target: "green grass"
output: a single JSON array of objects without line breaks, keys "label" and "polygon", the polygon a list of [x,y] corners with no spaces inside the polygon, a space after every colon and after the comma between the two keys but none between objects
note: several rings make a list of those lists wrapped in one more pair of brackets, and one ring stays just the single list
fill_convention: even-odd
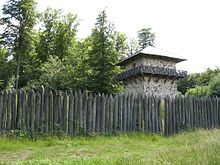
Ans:
[{"label": "green grass", "polygon": [[212,130],[208,131],[200,130],[193,132],[187,132],[177,135],[169,137],[165,137],[161,135],[147,135],[143,133],[118,134],[116,135],[96,135],[84,137],[66,137],[62,139],[55,137],[46,137],[33,141],[23,138],[19,140],[14,137],[0,137],[0,164],[8,163],[13,164],[90,164],[158,164],[215,164],[220,164],[220,130]]}]

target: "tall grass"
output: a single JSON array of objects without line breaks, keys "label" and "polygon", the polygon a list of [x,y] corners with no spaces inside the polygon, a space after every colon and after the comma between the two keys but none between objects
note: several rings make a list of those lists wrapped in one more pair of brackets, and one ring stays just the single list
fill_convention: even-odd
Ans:
[{"label": "tall grass", "polygon": [[0,138],[0,163],[25,164],[185,164],[220,164],[220,130],[212,130],[208,131],[200,130],[195,132],[186,132],[175,136],[167,137],[160,135],[147,135],[143,133],[118,134],[112,135],[96,135],[72,137],[65,137],[61,139],[57,137],[43,137],[34,141],[32,141],[27,138],[5,137]]}]

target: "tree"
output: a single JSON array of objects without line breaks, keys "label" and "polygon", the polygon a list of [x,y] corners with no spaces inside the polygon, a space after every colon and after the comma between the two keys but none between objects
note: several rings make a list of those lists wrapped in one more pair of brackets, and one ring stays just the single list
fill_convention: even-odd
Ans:
[{"label": "tree", "polygon": [[87,64],[89,52],[91,51],[91,37],[87,37],[86,39],[72,43],[72,45],[74,46],[70,47],[68,55],[65,57],[63,62],[67,65],[70,69],[68,73],[72,73],[68,75],[68,86],[74,90],[86,90],[87,88],[87,76],[88,76],[90,71],[90,67]]},{"label": "tree", "polygon": [[41,63],[47,62],[50,55],[52,55],[54,51],[53,52],[55,33],[56,25],[61,13],[61,11],[59,10],[54,10],[50,8],[47,8],[46,11],[40,14],[40,21],[42,25],[41,27],[40,25],[39,36],[39,41],[37,44],[37,48],[36,48],[38,56],[39,60],[40,58]]},{"label": "tree", "polygon": [[73,43],[76,39],[75,40],[76,31],[77,31],[76,29],[78,25],[78,22],[76,22],[76,15],[70,14],[70,13],[68,14],[63,16],[59,22],[58,21],[56,26],[55,33],[55,39],[54,48],[54,52],[53,54],[55,55],[62,61],[65,56],[69,53],[69,49],[72,45],[72,41]]},{"label": "tree", "polygon": [[138,44],[141,50],[142,49],[143,49],[148,46],[154,46],[155,34],[151,32],[151,28],[144,28],[139,31],[138,32]]},{"label": "tree", "polygon": [[134,54],[138,51],[139,51],[139,47],[138,42],[136,39],[132,38],[131,38],[128,43],[128,50],[127,55],[128,57],[133,55]]},{"label": "tree", "polygon": [[97,22],[95,23],[95,27],[92,31],[91,38],[91,49],[89,52],[89,54],[87,62],[89,67],[89,71],[87,84],[87,88],[91,91],[96,92],[109,93],[113,93],[117,91],[118,89],[118,85],[114,79],[114,77],[120,72],[119,67],[116,66],[117,61],[118,62],[120,55],[117,51],[114,46],[114,41],[112,40],[113,36],[114,26],[110,23],[108,22],[107,17],[105,10],[100,12],[97,18]]},{"label": "tree", "polygon": [[197,85],[202,86],[206,86],[210,84],[210,83],[216,75],[220,72],[219,68],[212,69],[208,68],[205,72],[201,73],[200,75],[196,80]]},{"label": "tree", "polygon": [[188,90],[195,87],[197,84],[197,80],[200,76],[200,75],[199,73],[195,73],[195,74],[188,75],[188,76],[182,79],[179,79],[177,83],[177,90],[183,94],[184,95],[186,94],[187,90]]},{"label": "tree", "polygon": [[71,13],[65,14],[67,15],[62,14],[61,10],[54,10],[50,8],[47,8],[45,12],[41,14],[41,18],[42,26],[39,35],[40,40],[37,47],[38,56],[42,63],[47,62],[50,55],[51,56],[57,56],[62,62],[62,60],[69,52],[70,47],[72,47],[72,40],[76,40],[76,37],[75,39],[78,24],[76,15],[70,14]]},{"label": "tree", "polygon": [[220,72],[211,80],[210,84],[210,88],[212,93],[212,95],[220,97]]},{"label": "tree", "polygon": [[177,86],[178,91],[179,91],[183,94],[197,96],[220,96],[220,82],[220,69],[218,68],[212,69],[208,68],[205,72],[201,73],[196,73],[189,75],[185,78],[178,81]]},{"label": "tree", "polygon": [[33,32],[33,28],[35,24],[36,15],[35,8],[35,1],[33,0],[8,0],[6,4],[3,7],[3,15],[2,22],[4,26],[4,31],[1,37],[3,39],[5,47],[7,47],[9,51],[10,55],[12,55],[16,62],[16,76],[15,88],[18,89],[18,87],[25,85],[25,82],[19,84],[19,80],[25,73],[24,68],[25,70],[24,64],[25,66],[25,59],[27,58],[31,59],[32,56],[34,56],[34,51],[35,49],[33,43],[33,38],[32,36]]},{"label": "tree", "polygon": [[73,81],[77,79],[77,74],[80,67],[79,67],[78,63],[82,64],[80,58],[78,58],[79,54],[77,53],[78,43],[75,38],[76,34],[76,30],[78,23],[76,19],[76,15],[70,14],[71,13],[66,14],[62,14],[61,10],[54,10],[48,7],[45,12],[42,13],[40,18],[41,24],[40,31],[38,34],[39,42],[37,42],[37,55],[39,60],[41,64],[39,66],[40,70],[40,74],[38,79],[30,81],[28,85],[28,88],[40,89],[42,84],[46,88],[54,90],[64,90],[72,88],[74,90],[78,90],[79,81]]},{"label": "tree", "polygon": [[141,50],[142,49],[143,49],[147,47],[148,46],[154,46],[155,34],[151,32],[151,28],[144,28],[139,31],[138,32],[138,44]]},{"label": "tree", "polygon": [[12,77],[13,72],[12,74],[13,68],[14,66],[13,61],[9,61],[8,58],[8,53],[6,49],[2,48],[0,48],[0,89],[4,89],[7,88],[9,81]]},{"label": "tree", "polygon": [[124,54],[126,53],[128,49],[127,40],[127,36],[123,33],[118,32],[114,32],[113,37],[114,46],[117,52],[121,53],[119,54]]},{"label": "tree", "polygon": [[51,56],[48,58],[48,62],[46,62],[43,64],[42,65],[40,71],[41,69],[41,74],[38,80],[30,83],[28,86],[31,89],[41,89],[39,88],[43,85],[46,89],[55,90],[63,90],[67,89],[65,85],[66,81],[65,76],[66,72],[66,68],[58,57],[54,56],[55,57]]},{"label": "tree", "polygon": [[138,30],[138,34],[137,39],[133,38],[130,39],[127,45],[127,56],[131,56],[137,52],[143,49],[148,46],[154,46],[155,34],[151,32],[151,28],[144,28],[139,31]]},{"label": "tree", "polygon": [[187,90],[186,95],[190,95],[198,97],[209,96],[213,95],[212,94],[212,90],[211,92],[210,86],[194,86],[196,87]]},{"label": "tree", "polygon": [[69,50],[70,51],[62,60],[57,56],[49,56],[48,60],[41,65],[40,70],[41,74],[38,79],[30,82],[27,87],[29,89],[33,89],[40,90],[42,85],[47,89],[54,90],[68,90],[70,89],[75,91],[82,90],[86,90],[86,79],[88,68],[88,66],[84,64],[84,62],[88,56],[87,57],[88,53],[90,42],[87,38],[85,40],[72,43],[71,45],[72,45]]}]

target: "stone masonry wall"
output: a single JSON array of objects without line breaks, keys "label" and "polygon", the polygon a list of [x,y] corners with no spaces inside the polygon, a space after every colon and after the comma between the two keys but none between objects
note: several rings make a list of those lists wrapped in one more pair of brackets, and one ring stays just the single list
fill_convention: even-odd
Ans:
[{"label": "stone masonry wall", "polygon": [[144,84],[144,92],[151,95],[152,94],[158,96],[168,96],[172,97],[176,96],[177,92],[177,88],[176,81],[178,80],[174,79],[166,78],[162,78],[154,77],[150,78],[146,76],[145,75],[145,79],[150,79],[149,83],[148,81],[145,81]]},{"label": "stone masonry wall", "polygon": [[161,96],[163,97],[168,95],[169,96],[173,97],[176,96],[177,90],[176,79],[157,77],[141,76],[139,77],[133,78],[126,81],[125,86],[125,92],[133,93],[136,94],[140,93],[143,94]]},{"label": "stone masonry wall", "polygon": [[131,62],[125,65],[125,70],[131,69],[133,66],[135,62],[135,65],[136,67],[142,65],[146,66],[161,67],[175,69],[175,67],[176,63],[172,61],[169,61],[160,59],[156,59],[143,57],[140,57],[133,62]]},{"label": "stone masonry wall", "polygon": [[143,93],[143,92],[145,89],[144,85],[144,81],[142,77],[134,77],[136,78],[131,78],[124,81],[125,87],[125,92],[131,93],[135,93],[135,94],[139,93]]}]

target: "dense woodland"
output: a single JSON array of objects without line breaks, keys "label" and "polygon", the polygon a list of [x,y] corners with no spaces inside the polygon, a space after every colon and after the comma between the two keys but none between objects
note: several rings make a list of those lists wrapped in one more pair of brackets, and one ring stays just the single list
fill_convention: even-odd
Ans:
[{"label": "dense woodland", "polygon": [[[37,90],[41,90],[42,86],[48,90],[85,90],[93,92],[115,93],[123,90],[123,85],[115,81],[114,77],[122,70],[115,65],[123,58],[125,54],[128,56],[139,50],[144,48],[149,45],[154,45],[155,35],[150,28],[144,28],[138,31],[136,39],[130,39],[123,33],[115,31],[115,25],[108,20],[105,10],[98,13],[96,21],[90,35],[83,39],[77,38],[79,19],[76,14],[70,13],[64,13],[60,10],[56,10],[48,8],[43,12],[36,11],[36,2],[33,0],[8,0],[4,6],[2,11],[3,15],[0,19],[0,83],[0,89],[18,89],[23,88],[27,90],[32,89]],[[211,95],[220,95],[220,70],[217,68],[213,70],[209,69],[205,72],[200,74],[193,74],[178,82],[178,90],[183,94],[190,94],[198,96]]]},{"label": "dense woodland", "polygon": [[118,84],[113,78],[120,72],[120,68],[116,66],[120,59],[124,57],[123,54],[130,55],[136,51],[154,43],[155,35],[152,33],[150,28],[144,28],[139,31],[136,39],[128,39],[125,34],[115,31],[115,26],[107,18],[105,10],[101,11],[98,15],[90,36],[86,38],[82,39],[77,38],[77,34],[79,22],[77,15],[70,13],[65,14],[60,10],[56,10],[49,8],[42,12],[36,11],[36,2],[33,0],[8,0],[3,7],[3,16],[1,19],[1,27],[0,64],[0,89],[22,88],[39,90],[43,85],[45,89],[52,90],[85,90],[93,92],[115,93],[123,89],[122,85]]}]

